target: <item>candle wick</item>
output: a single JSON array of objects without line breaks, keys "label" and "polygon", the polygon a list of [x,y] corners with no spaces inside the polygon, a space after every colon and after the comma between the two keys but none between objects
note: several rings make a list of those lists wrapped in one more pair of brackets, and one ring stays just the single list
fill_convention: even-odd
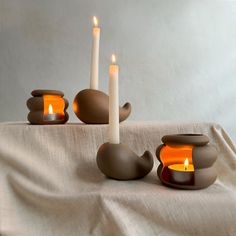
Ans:
[{"label": "candle wick", "polygon": [[186,172],[187,168],[185,165],[185,170]]}]

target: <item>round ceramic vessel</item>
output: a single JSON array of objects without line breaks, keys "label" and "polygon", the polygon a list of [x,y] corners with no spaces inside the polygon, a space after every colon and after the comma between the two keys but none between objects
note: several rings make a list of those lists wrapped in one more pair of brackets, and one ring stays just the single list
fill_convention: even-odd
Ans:
[{"label": "round ceramic vessel", "polygon": [[[162,183],[168,186],[176,188],[185,189],[200,189],[205,188],[213,184],[217,177],[217,175],[213,165],[217,158],[217,151],[213,146],[209,144],[209,140],[207,136],[200,134],[178,134],[174,135],[168,135],[163,137],[161,141],[165,144],[162,144],[157,148],[156,153],[157,158],[160,162],[160,165],[158,166],[157,173]],[[184,171],[174,170],[168,167],[172,164],[176,164],[183,163],[183,160],[180,155],[190,154],[190,159],[191,163],[194,167],[194,171]],[[169,150],[168,152],[165,150]]]},{"label": "round ceramic vessel", "polygon": [[[63,124],[67,122],[69,118],[69,116],[65,109],[67,109],[69,104],[67,100],[63,98],[64,94],[63,92],[56,90],[35,90],[31,92],[32,97],[27,100],[27,106],[30,111],[27,118],[30,123],[33,124],[45,125],[46,124]],[[51,100],[52,102],[52,108],[53,106],[57,107],[59,102],[62,108],[59,112],[55,112],[51,114],[47,112],[46,114],[45,112],[45,108],[46,104],[50,103]]]},{"label": "round ceramic vessel", "polygon": [[124,144],[116,144],[104,143],[99,149],[97,153],[97,163],[98,167],[103,174],[110,178],[118,180],[131,180],[141,178],[145,176],[152,170],[153,166],[153,159],[152,155],[149,151],[145,151],[141,157],[138,156]]},{"label": "round ceramic vessel", "polygon": [[[109,96],[101,91],[97,90],[89,89],[84,89],[78,93],[74,99],[73,106],[73,108],[74,112],[79,119],[83,122],[87,124],[108,124],[109,120]],[[127,119],[129,116],[131,112],[131,107],[130,103],[126,103],[124,106],[119,108],[119,121],[121,122]]]}]

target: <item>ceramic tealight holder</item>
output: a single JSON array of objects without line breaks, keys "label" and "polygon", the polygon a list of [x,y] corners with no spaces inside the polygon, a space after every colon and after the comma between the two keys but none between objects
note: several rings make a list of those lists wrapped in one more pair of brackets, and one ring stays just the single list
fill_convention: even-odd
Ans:
[{"label": "ceramic tealight holder", "polygon": [[152,155],[149,151],[145,151],[141,157],[138,156],[124,144],[118,144],[104,143],[99,149],[97,153],[97,164],[102,173],[108,177],[118,180],[131,180],[141,178],[148,174],[152,170],[153,166],[153,159]]},{"label": "ceramic tealight holder", "polygon": [[63,98],[64,94],[63,92],[55,90],[35,90],[30,94],[34,97],[32,97],[27,100],[27,107],[28,107],[30,111],[28,115],[28,121],[32,124],[38,124],[42,125],[47,124],[62,124],[67,122],[69,118],[69,116],[65,109],[67,109],[69,104],[67,100]]},{"label": "ceramic tealight holder", "polygon": [[[92,89],[84,89],[78,93],[74,99],[73,106],[73,108],[74,112],[79,119],[83,122],[87,124],[108,124],[109,120],[109,96],[103,92],[98,90]],[[119,121],[121,122],[127,119],[131,112],[131,104],[129,103],[125,103],[124,107],[119,107]]]},{"label": "ceramic tealight holder", "polygon": [[163,144],[158,147],[156,151],[156,155],[160,163],[160,164],[157,170],[158,175],[163,184],[171,187],[183,189],[200,189],[205,188],[213,184],[217,177],[216,171],[212,165],[213,165],[217,158],[217,151],[212,145],[208,144],[209,142],[208,137],[202,134],[178,134],[174,135],[167,135],[162,138]]}]

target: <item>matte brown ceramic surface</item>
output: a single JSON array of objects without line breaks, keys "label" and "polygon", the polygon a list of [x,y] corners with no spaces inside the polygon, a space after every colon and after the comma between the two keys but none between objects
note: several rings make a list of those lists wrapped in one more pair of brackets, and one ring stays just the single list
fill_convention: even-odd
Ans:
[{"label": "matte brown ceramic surface", "polygon": [[[85,90],[80,91],[76,96],[74,100],[73,107],[73,109],[77,117],[83,122],[89,124],[108,124],[109,120],[109,96],[106,94],[98,90],[89,89],[85,89]],[[119,108],[119,121],[121,122],[128,118],[131,112],[131,107],[130,103],[126,103],[124,106]]]},{"label": "matte brown ceramic surface", "polygon": [[194,147],[192,153],[192,161],[195,168],[196,169],[207,168],[213,165],[217,158],[217,153],[216,148],[209,144],[204,146],[198,147]]},{"label": "matte brown ceramic surface", "polygon": [[[212,165],[213,165],[217,158],[217,151],[212,145],[208,144],[209,140],[206,135],[196,135],[196,137],[192,134],[189,135],[190,140],[187,140],[188,134],[182,135],[172,135],[164,136],[162,139],[165,143],[159,146],[156,151],[156,155],[160,163],[160,164],[157,170],[158,175],[163,184],[173,187],[183,189],[200,189],[205,188],[213,184],[217,177],[216,171]],[[176,148],[188,145],[192,146],[192,162],[194,166],[194,171],[190,172],[184,171],[173,170],[163,165],[160,155],[161,150],[167,145],[172,146],[173,144]]]},{"label": "matte brown ceramic surface", "polygon": [[67,122],[69,118],[69,116],[67,112],[66,113],[65,111],[63,116],[59,114],[52,114],[44,115],[44,112],[42,111],[32,111],[31,113],[30,111],[27,117],[28,121],[32,124],[37,125],[54,124],[63,124]]},{"label": "matte brown ceramic surface", "polygon": [[173,135],[167,135],[162,137],[162,142],[168,145],[187,145],[202,146],[206,145],[209,141],[209,139],[206,135],[200,134],[177,134]]},{"label": "matte brown ceramic surface", "polygon": [[142,157],[138,156],[126,146],[122,144],[116,144],[104,143],[99,149],[97,155],[97,164],[102,173],[108,177],[119,180],[131,180],[141,178],[148,174],[152,170],[153,166],[153,159],[152,155],[149,151],[145,151]]},{"label": "matte brown ceramic surface", "polygon": [[[63,124],[67,122],[69,118],[69,116],[66,110],[68,107],[69,103],[68,103],[67,99],[63,98],[64,94],[63,92],[56,90],[35,90],[31,93],[34,97],[29,98],[27,101],[27,106],[30,111],[27,117],[28,121],[32,124],[37,124],[41,125],[50,124]],[[52,95],[61,97],[64,101],[64,114],[59,114],[55,113],[51,114],[44,114],[44,95]]]},{"label": "matte brown ceramic surface", "polygon": [[43,95],[57,95],[61,97],[64,97],[64,93],[58,90],[50,90],[40,89],[38,90],[33,90],[31,93],[32,96],[35,97],[39,97]]}]

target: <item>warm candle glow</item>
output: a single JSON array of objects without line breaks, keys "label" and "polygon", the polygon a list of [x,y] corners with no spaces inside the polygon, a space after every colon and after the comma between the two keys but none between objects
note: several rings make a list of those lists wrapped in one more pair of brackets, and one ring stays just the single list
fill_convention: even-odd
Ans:
[{"label": "warm candle glow", "polygon": [[111,57],[112,64],[115,64],[116,62],[116,57],[113,53]]},{"label": "warm candle glow", "polygon": [[53,114],[53,108],[51,104],[49,104],[48,111],[49,114]]},{"label": "warm candle glow", "polygon": [[44,115],[53,114],[57,114],[64,115],[65,106],[66,106],[65,100],[61,97],[56,95],[45,95],[43,96],[44,100]]},{"label": "warm candle glow", "polygon": [[98,25],[98,20],[95,15],[93,18],[94,27],[97,27]]},{"label": "warm candle glow", "polygon": [[179,171],[192,172],[194,171],[194,167],[193,164],[189,164],[189,160],[187,157],[184,162],[185,163],[179,164],[174,164],[168,165],[168,168],[172,170]]},{"label": "warm candle glow", "polygon": [[185,170],[187,170],[189,165],[189,161],[187,157],[184,162],[184,166]]}]

